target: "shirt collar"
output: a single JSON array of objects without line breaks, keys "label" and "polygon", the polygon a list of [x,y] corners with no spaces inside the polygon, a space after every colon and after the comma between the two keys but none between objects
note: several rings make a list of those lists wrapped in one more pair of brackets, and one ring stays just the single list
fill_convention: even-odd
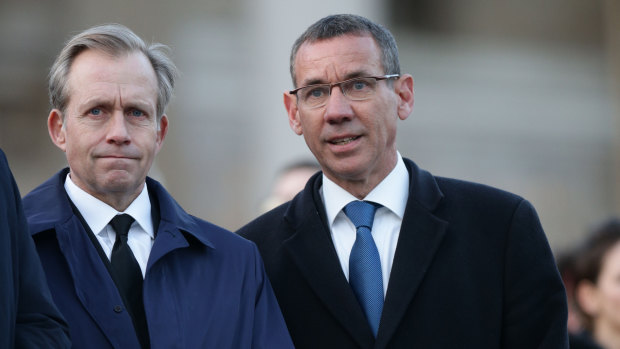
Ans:
[{"label": "shirt collar", "polygon": [[112,207],[81,189],[71,179],[68,173],[64,186],[69,197],[80,212],[88,225],[95,234],[100,234],[114,216],[121,213],[126,213],[133,217],[134,219],[152,239],[154,236],[153,225],[151,215],[151,205],[146,184],[144,185],[143,189],[139,195],[127,208],[124,212],[119,212]]},{"label": "shirt collar", "polygon": [[[378,203],[390,210],[401,219],[403,219],[409,192],[409,175],[401,155],[397,151],[397,162],[395,168],[363,199]],[[323,173],[323,183],[320,191],[326,211],[326,215],[330,226],[331,226],[339,213],[350,202],[358,199],[354,196],[328,178]]]}]

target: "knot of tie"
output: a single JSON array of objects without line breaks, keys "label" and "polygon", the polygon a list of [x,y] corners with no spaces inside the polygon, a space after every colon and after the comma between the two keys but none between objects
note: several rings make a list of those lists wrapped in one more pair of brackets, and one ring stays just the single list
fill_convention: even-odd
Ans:
[{"label": "knot of tie", "polygon": [[378,204],[366,201],[352,201],[344,207],[343,211],[347,216],[353,223],[358,230],[361,227],[367,227],[368,229],[372,229],[374,218],[374,214],[378,207]]},{"label": "knot of tie", "polygon": [[130,228],[134,220],[130,215],[126,214],[122,214],[120,215],[116,215],[110,222],[110,224],[118,235],[126,238],[128,234]]}]

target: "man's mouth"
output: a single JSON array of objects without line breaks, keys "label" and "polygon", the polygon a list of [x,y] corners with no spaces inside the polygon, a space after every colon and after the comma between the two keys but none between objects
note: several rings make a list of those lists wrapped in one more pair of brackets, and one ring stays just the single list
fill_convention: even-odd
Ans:
[{"label": "man's mouth", "polygon": [[115,160],[113,159],[122,160],[130,160],[134,158],[127,156],[126,156],[106,155],[108,156],[103,156],[100,158]]},{"label": "man's mouth", "polygon": [[339,139],[334,140],[330,141],[331,144],[338,145],[344,145],[349,143],[359,138],[359,136],[354,136],[356,137],[350,137]]}]

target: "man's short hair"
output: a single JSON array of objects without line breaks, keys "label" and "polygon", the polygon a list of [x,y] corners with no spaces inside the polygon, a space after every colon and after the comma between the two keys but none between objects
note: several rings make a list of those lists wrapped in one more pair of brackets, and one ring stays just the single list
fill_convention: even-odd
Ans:
[{"label": "man's short hair", "polygon": [[298,88],[295,73],[295,59],[298,51],[302,44],[309,43],[345,35],[357,35],[359,36],[368,35],[372,36],[381,50],[381,62],[384,70],[384,74],[400,74],[400,66],[398,56],[398,50],[395,39],[389,31],[384,27],[369,20],[361,16],[350,14],[338,14],[328,16],[321,19],[313,24],[297,39],[293,45],[290,58],[290,71],[294,86]]},{"label": "man's short hair", "polygon": [[52,107],[59,110],[64,114],[69,99],[68,80],[71,66],[76,57],[82,52],[89,49],[101,51],[115,57],[136,52],[141,52],[148,58],[155,72],[158,83],[158,93],[156,111],[158,120],[162,117],[171,98],[178,71],[168,54],[168,47],[159,43],[148,45],[130,29],[120,24],[106,24],[88,29],[72,37],[65,45],[53,64],[49,76],[49,96]]}]

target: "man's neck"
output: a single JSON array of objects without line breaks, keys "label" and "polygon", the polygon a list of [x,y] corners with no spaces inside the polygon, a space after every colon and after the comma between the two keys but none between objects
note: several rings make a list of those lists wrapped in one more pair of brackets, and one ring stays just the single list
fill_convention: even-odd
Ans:
[{"label": "man's neck", "polygon": [[390,160],[389,165],[384,167],[378,171],[358,178],[353,177],[339,176],[328,171],[324,171],[325,176],[352,195],[361,200],[362,200],[394,170],[398,160],[398,154],[395,152]]},{"label": "man's neck", "polygon": [[139,191],[130,195],[120,195],[122,196],[114,195],[103,195],[99,196],[90,194],[109,205],[115,209],[120,212],[124,212],[138,196],[141,193],[143,186],[141,186]]},{"label": "man's neck", "polygon": [[108,192],[108,193],[96,191],[89,187],[82,185],[74,180],[70,172],[69,176],[75,185],[85,192],[101,201],[110,206],[119,212],[124,212],[131,204],[141,193],[145,185],[144,181],[135,191],[131,192],[125,192],[121,191],[117,192]]}]

